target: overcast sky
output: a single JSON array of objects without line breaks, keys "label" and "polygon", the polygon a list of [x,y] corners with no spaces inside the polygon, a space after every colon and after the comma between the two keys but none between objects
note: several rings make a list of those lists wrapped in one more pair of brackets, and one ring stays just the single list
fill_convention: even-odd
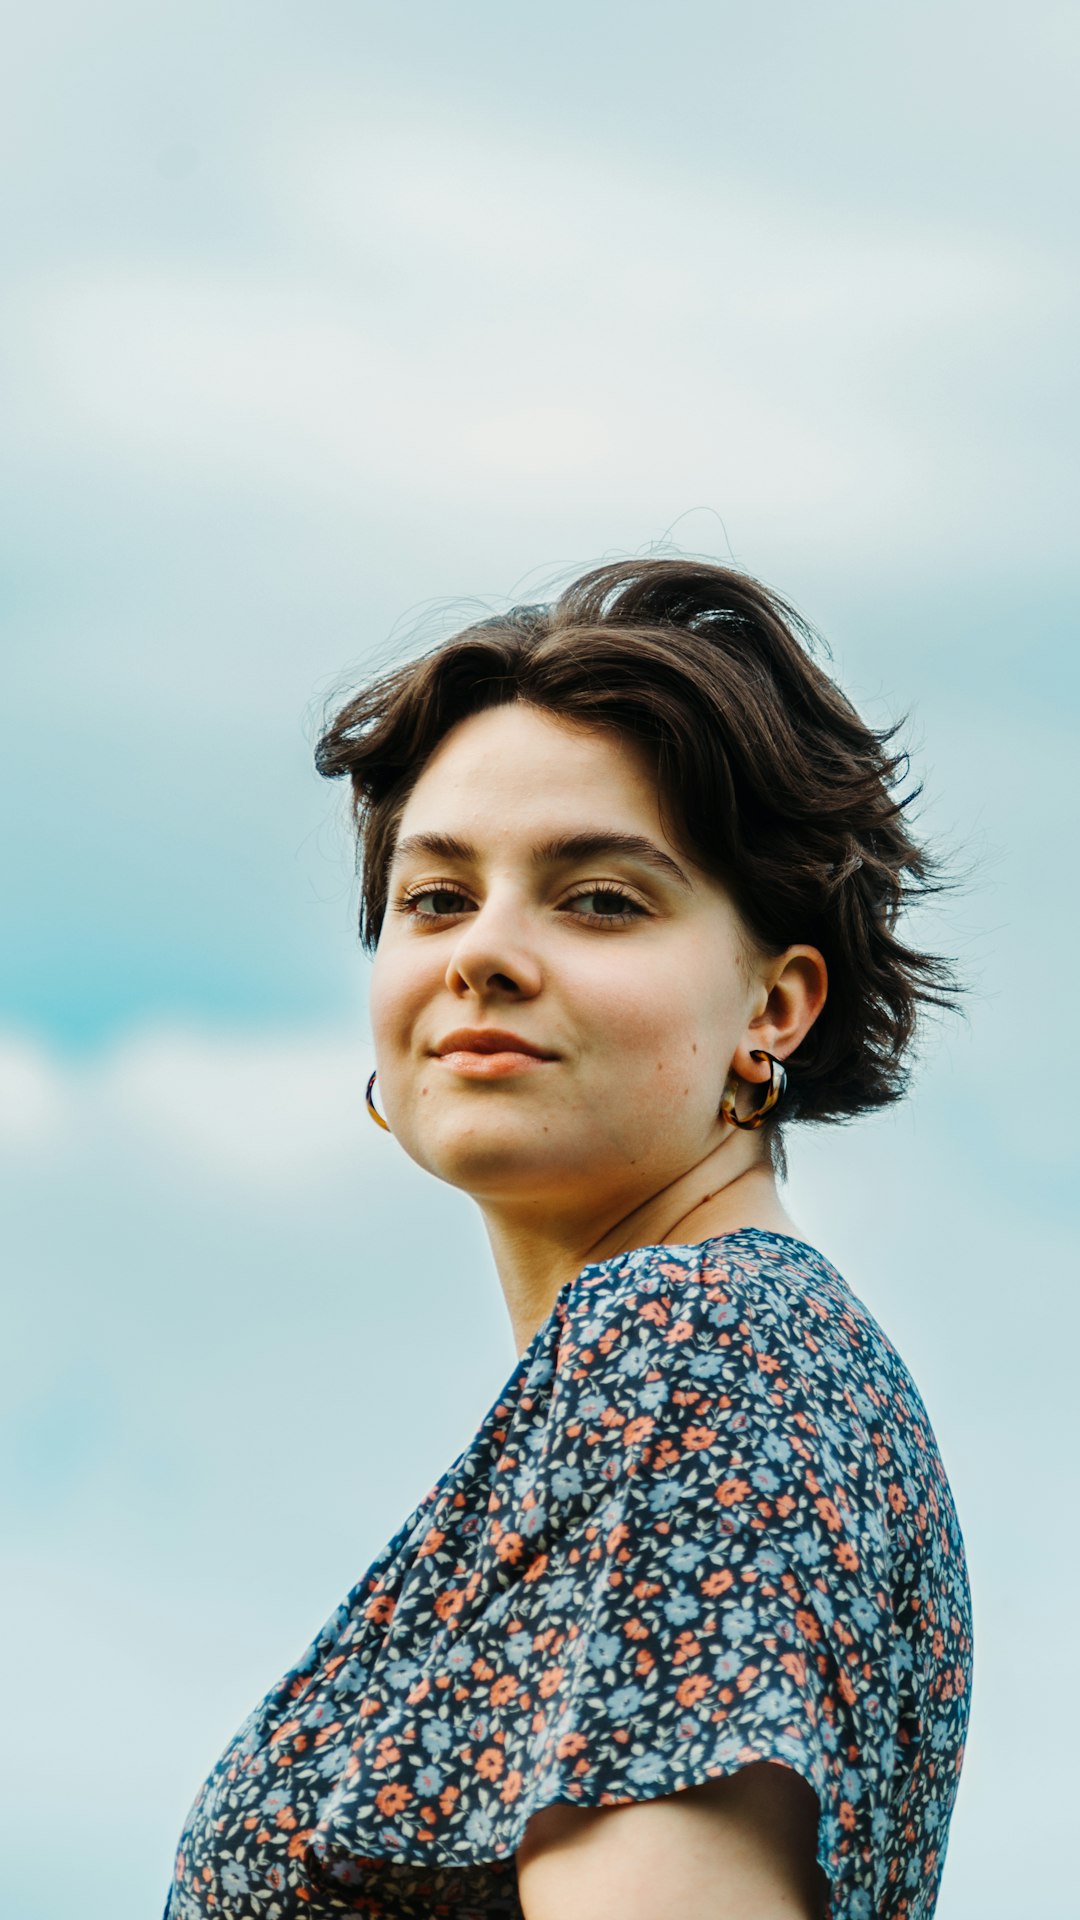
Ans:
[{"label": "overcast sky", "polygon": [[957,1499],[975,1590],[976,1675],[970,1736],[938,1920],[1071,1913],[1077,1656],[1064,1608],[1075,1585],[1076,1089],[1077,381],[1077,11],[1073,5],[589,5],[251,5],[82,4],[23,9],[6,30],[0,141],[0,597],[4,632],[0,1170],[9,1359],[2,1413],[7,1685],[5,1897],[19,1920],[141,1920],[160,1911],[184,1814],[217,1753],[475,1429],[515,1364],[514,1342],[477,1214],[414,1167],[363,1111],[371,1053],[344,793],[311,767],[320,722],[368,666],[611,557],[677,548],[745,567],[790,597],[830,640],[837,679],[875,725],[906,713],[924,832],[953,850],[968,882],[918,923],[972,982],[967,1019],[929,1029],[912,1097],[891,1116],[793,1137],[788,1208],[896,1340],[926,1399]]}]

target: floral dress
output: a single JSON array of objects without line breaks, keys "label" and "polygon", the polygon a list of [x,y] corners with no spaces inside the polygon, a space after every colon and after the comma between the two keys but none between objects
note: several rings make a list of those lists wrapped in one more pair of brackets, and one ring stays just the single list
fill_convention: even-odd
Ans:
[{"label": "floral dress", "polygon": [[827,1920],[927,1920],[934,1913],[967,1734],[972,1666],[971,1602],[962,1534],[929,1417],[904,1362],[870,1313],[820,1251],[787,1235],[750,1227],[693,1244],[648,1246],[587,1266],[565,1285],[478,1430],[292,1666],[248,1716],[198,1792],[181,1835],[164,1920],[322,1920],[352,1914],[375,1920],[522,1920],[514,1855],[531,1814],[555,1801],[595,1808],[649,1800],[765,1760],[795,1769],[819,1799],[817,1858],[828,1882]]}]

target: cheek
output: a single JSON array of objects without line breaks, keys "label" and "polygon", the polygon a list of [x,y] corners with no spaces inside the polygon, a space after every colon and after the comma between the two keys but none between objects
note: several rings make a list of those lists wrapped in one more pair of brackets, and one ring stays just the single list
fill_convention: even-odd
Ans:
[{"label": "cheek", "polygon": [[642,1089],[662,1085],[666,1076],[680,1076],[680,1092],[689,1085],[686,1075],[708,1073],[710,1057],[718,1051],[716,998],[700,991],[696,973],[674,965],[660,969],[649,965],[616,968],[610,965],[589,978],[579,980],[573,999],[573,1018],[585,1047],[604,1055],[616,1078]]},{"label": "cheek", "polygon": [[407,1043],[409,1029],[417,1014],[431,994],[430,965],[423,967],[421,955],[395,945],[393,941],[384,937],[380,942],[373,961],[369,987],[368,1004],[372,1033],[378,1047],[389,1055],[397,1046]]}]

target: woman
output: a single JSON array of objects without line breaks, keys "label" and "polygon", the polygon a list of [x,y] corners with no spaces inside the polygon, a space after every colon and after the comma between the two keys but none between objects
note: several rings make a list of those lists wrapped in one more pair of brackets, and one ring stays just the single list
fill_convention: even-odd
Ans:
[{"label": "woman", "polygon": [[363,862],[362,939],[375,950],[371,1007],[382,1114],[368,1085],[369,1110],[421,1167],[473,1195],[482,1211],[513,1329],[519,1361],[479,1430],[230,1744],[197,1797],[180,1842],[167,1917],[482,1916],[484,1920],[928,1919],[934,1910],[966,1738],[972,1654],[971,1608],[962,1536],[927,1412],[901,1357],[826,1256],[803,1240],[779,1197],[785,1123],[841,1121],[899,1098],[920,1007],[956,1004],[949,964],[903,943],[896,922],[906,901],[944,884],[891,791],[905,757],[885,752],[896,729],[870,730],[812,657],[810,634],[791,608],[749,577],[708,564],[656,558],[597,567],[556,600],[477,624],[356,695],[319,740],[318,770],[351,778]]}]

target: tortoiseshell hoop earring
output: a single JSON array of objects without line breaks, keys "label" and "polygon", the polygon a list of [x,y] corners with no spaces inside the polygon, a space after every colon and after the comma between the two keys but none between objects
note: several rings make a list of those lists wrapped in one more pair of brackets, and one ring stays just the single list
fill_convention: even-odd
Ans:
[{"label": "tortoiseshell hoop earring", "polygon": [[385,1120],[377,1110],[372,1099],[372,1091],[376,1077],[376,1071],[372,1072],[367,1084],[366,1095],[367,1108],[371,1116],[378,1126],[390,1134],[391,1130]]},{"label": "tortoiseshell hoop earring", "polygon": [[720,1112],[723,1118],[742,1129],[752,1129],[760,1126],[769,1112],[773,1109],[783,1094],[786,1084],[786,1069],[781,1061],[766,1050],[754,1048],[749,1056],[755,1060],[768,1060],[770,1064],[770,1083],[765,1097],[758,1107],[744,1118],[740,1118],[736,1111],[735,1102],[739,1083],[738,1076],[731,1076],[725,1086],[721,1101]]}]

